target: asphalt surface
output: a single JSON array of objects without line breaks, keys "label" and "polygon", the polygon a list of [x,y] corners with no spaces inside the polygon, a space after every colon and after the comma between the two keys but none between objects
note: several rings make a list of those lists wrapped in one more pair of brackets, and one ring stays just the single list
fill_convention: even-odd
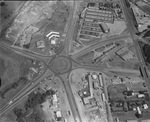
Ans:
[{"label": "asphalt surface", "polygon": [[111,38],[105,39],[101,41],[100,42],[93,45],[88,48],[86,48],[81,51],[77,53],[70,57],[73,59],[75,59],[81,56],[85,53],[92,50],[93,49],[97,48],[110,42],[114,42],[118,41],[125,40],[130,37],[128,36],[125,35],[121,36],[116,36]]},{"label": "asphalt surface", "polygon": [[79,5],[78,6],[79,2],[76,0],[74,2],[74,11],[71,12],[71,15],[68,21],[68,27],[67,25],[68,28],[66,30],[66,35],[67,35],[65,39],[64,46],[65,44],[64,53],[65,54],[69,55],[69,46],[71,42],[74,32],[74,27],[75,29],[77,19],[78,19],[77,15],[76,15],[78,11]]},{"label": "asphalt surface", "polygon": [[146,66],[144,58],[142,52],[141,48],[139,44],[140,40],[141,42],[140,38],[137,38],[136,34],[135,36],[136,32],[136,31],[132,16],[131,15],[131,9],[126,6],[125,0],[121,0],[121,3],[122,7],[125,17],[128,27],[128,28],[130,32],[131,37],[133,41],[136,52],[137,58],[138,56],[139,64],[140,65],[143,75],[143,77],[146,83],[148,89],[149,95],[150,93],[150,80],[147,72],[148,70],[147,71],[147,66]]},{"label": "asphalt surface", "polygon": [[68,96],[68,100],[71,108],[71,112],[72,111],[75,122],[82,122],[82,118],[81,120],[82,117],[80,116],[78,108],[73,94],[71,88],[69,80],[69,77],[70,73],[68,73],[67,78],[67,79],[64,77],[59,76],[61,77],[59,77],[63,82],[66,92],[67,96]]},{"label": "asphalt surface", "polygon": [[[136,50],[137,54],[144,77],[145,80],[150,91],[150,84],[149,79],[147,76],[147,70],[143,57],[140,47],[138,43],[140,40],[139,38],[135,38],[135,31],[133,27],[134,24],[130,18],[130,16],[128,12],[128,10],[125,5],[124,0],[121,0],[121,1],[128,26],[131,33],[131,36],[133,40]],[[45,72],[48,70],[44,70],[44,72],[35,80],[33,84],[31,84],[33,83],[26,85],[30,87],[26,87],[11,99],[13,101],[10,105],[9,101],[4,107],[0,109],[0,116],[12,108],[19,102],[36,88],[39,86],[41,81],[46,77]],[[72,38],[75,26],[75,22],[77,21],[77,17],[76,14],[79,7],[78,3],[76,0],[74,6],[74,11],[72,15],[70,16],[68,21],[66,30],[65,31],[66,35],[64,44],[65,48],[65,54],[63,54],[68,56],[69,50],[69,45],[70,41]],[[67,77],[67,78],[62,76],[61,77],[61,78],[64,84],[68,99],[70,105],[75,121],[76,122],[82,122],[81,116],[80,115],[74,98],[73,95],[69,81],[68,82],[68,76]],[[36,53],[32,53],[28,51],[22,50],[15,48],[9,46],[1,43],[0,46],[3,47],[7,48],[11,50],[21,54],[22,55],[30,57],[43,61],[45,64],[46,65],[50,62],[48,61],[52,59],[55,57],[45,56]],[[77,68],[84,68],[96,70],[108,69],[109,71],[109,68],[105,67],[90,66],[86,65],[84,66],[80,64],[77,64],[80,66]],[[105,40],[104,41],[99,43],[99,45],[103,44],[106,41],[118,40],[126,38],[128,38],[128,36],[123,36],[119,37],[116,37]],[[97,46],[97,44],[94,45],[84,50],[72,57],[71,58],[75,58],[84,53],[88,51]],[[71,69],[68,71],[68,75],[70,73]],[[73,59],[71,60],[74,61]],[[146,68],[146,72],[145,70]]]},{"label": "asphalt surface", "polygon": [[[41,81],[42,80],[44,80],[42,79],[46,77],[44,75],[46,71],[46,70],[37,78],[39,79],[35,79],[37,80],[33,82],[28,84],[27,86],[11,99],[4,107],[0,109],[0,116],[2,115],[13,107],[20,101],[30,93],[36,88],[40,85]],[[41,60],[46,64],[48,63],[44,61],[48,59],[46,58],[52,58],[48,56],[44,56],[39,54],[24,50],[19,49],[21,48],[11,47],[11,46],[4,43],[1,43],[0,46],[11,50],[16,52],[24,56],[25,56],[39,60]],[[73,117],[74,115],[75,122],[82,122],[78,120],[81,120],[77,118],[80,118],[80,116],[77,110],[78,108],[74,105],[76,105],[75,101],[72,101],[72,97],[73,97],[71,93],[71,97],[70,99],[69,97],[70,95],[69,95],[71,92],[71,87],[70,90],[68,85],[66,86],[65,84],[65,88],[68,88],[66,89],[69,94],[67,94],[69,101],[71,109],[74,114]],[[67,36],[66,35],[66,40],[69,40],[70,36],[70,32],[68,32],[72,29],[72,25],[73,25],[76,23],[72,24],[72,20],[73,14],[71,14],[71,16],[68,21],[69,21],[68,29],[66,30]],[[76,10],[76,6],[73,10],[73,11]],[[40,78],[41,80],[39,80]]]},{"label": "asphalt surface", "polygon": [[[22,101],[20,100],[26,97],[26,96],[34,90],[35,90],[35,88],[39,87],[40,83],[41,84],[45,77],[50,76],[50,73],[48,72],[47,67],[40,76],[26,86],[29,86],[25,89],[23,89],[10,100],[4,107],[0,109],[0,117],[2,115],[9,110],[20,101]],[[52,77],[54,75],[52,74],[51,74]],[[12,101],[11,103],[9,102]],[[47,72],[49,73],[46,73]]]}]

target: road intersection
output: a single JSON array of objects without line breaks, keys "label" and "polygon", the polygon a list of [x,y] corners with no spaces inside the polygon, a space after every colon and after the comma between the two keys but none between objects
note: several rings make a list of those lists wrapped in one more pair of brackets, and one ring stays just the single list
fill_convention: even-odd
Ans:
[{"label": "road intersection", "polygon": [[122,7],[125,17],[128,27],[128,28],[130,32],[131,37],[133,41],[136,52],[136,54],[138,58],[139,62],[142,72],[145,82],[146,82],[149,93],[150,93],[150,80],[148,74],[148,70],[145,62],[144,57],[142,53],[141,46],[140,48],[139,42],[142,40],[139,38],[137,38],[136,33],[137,33],[135,27],[135,25],[132,18],[131,17],[131,8],[128,8],[126,5],[126,4],[125,0],[121,0],[121,3]]},{"label": "road intersection", "polygon": [[[80,55],[81,55],[95,47],[104,43],[115,40],[125,39],[129,37],[125,35],[123,36],[114,37],[106,39],[101,42],[98,43],[100,44],[95,44],[88,48],[87,48],[80,52],[72,56],[69,56],[69,45],[72,38],[77,18],[76,14],[79,7],[78,2],[75,0],[74,3],[74,8],[72,11],[73,14],[71,14],[68,20],[64,33],[66,36],[64,40],[64,48],[61,54],[61,52],[54,56],[45,56],[35,53],[23,50],[1,43],[0,46],[1,47],[7,48],[20,54],[24,56],[25,56],[39,60],[40,60],[45,64],[45,68],[41,74],[35,80],[28,84],[17,94],[11,99],[12,102],[9,101],[4,107],[0,109],[0,116],[1,116],[19,102],[36,88],[40,86],[41,82],[44,78],[48,76],[50,70],[52,72],[52,76],[54,75],[59,77],[62,81],[65,87],[65,88],[68,98],[71,108],[74,118],[75,122],[82,122],[82,120],[74,98],[72,93],[70,84],[68,80],[69,75],[72,70],[75,69],[74,64],[78,65],[78,68],[85,68],[95,70],[102,70],[104,69],[109,70],[109,68],[107,67],[101,67],[84,65],[77,62],[74,59]],[[124,0],[121,0],[122,6],[129,28],[135,47],[141,68],[144,75],[144,78],[147,84],[149,91],[150,89],[150,85],[149,78],[147,75],[147,70],[145,62],[142,54],[141,49],[138,43],[140,40],[139,38],[135,38],[135,32],[133,28],[133,23],[129,17],[128,19],[128,10],[125,5]]]}]

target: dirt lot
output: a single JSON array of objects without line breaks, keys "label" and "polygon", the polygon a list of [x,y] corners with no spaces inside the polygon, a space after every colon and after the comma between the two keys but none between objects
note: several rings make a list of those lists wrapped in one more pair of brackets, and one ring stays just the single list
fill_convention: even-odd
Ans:
[{"label": "dirt lot", "polygon": [[[0,48],[0,74],[1,82],[0,91],[0,95],[3,95],[0,98],[0,108],[8,101],[18,92],[29,82],[31,81],[29,80],[28,79],[29,72],[30,74],[31,72],[30,68],[32,67],[35,60],[24,57],[14,53],[15,52],[10,51],[6,49]],[[21,81],[20,80],[20,78],[24,78],[27,79],[28,80]],[[16,83],[15,86],[12,84]],[[4,96],[5,100],[1,98],[3,98]],[[19,80],[20,82],[18,82]]]},{"label": "dirt lot", "polygon": [[[13,15],[17,9],[18,8],[25,2],[23,1],[6,1],[4,2],[0,2],[0,7],[1,11],[0,20],[1,18],[0,27],[2,27],[4,27],[10,20]],[[1,32],[1,28],[0,28],[0,32]]]}]

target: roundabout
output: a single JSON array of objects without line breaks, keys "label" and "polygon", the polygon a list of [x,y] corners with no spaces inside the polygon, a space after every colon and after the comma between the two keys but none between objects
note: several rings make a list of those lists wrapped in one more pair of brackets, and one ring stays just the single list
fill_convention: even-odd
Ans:
[{"label": "roundabout", "polygon": [[72,64],[71,59],[67,58],[69,57],[63,56],[57,56],[59,57],[54,57],[49,64],[51,70],[51,72],[52,70],[55,75],[59,75],[64,74],[70,71],[71,71],[72,67]]}]

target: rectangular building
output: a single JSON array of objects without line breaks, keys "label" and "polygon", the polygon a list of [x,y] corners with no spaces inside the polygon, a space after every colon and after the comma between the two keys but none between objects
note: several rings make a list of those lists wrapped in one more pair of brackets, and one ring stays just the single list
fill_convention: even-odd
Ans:
[{"label": "rectangular building", "polygon": [[114,22],[114,18],[113,11],[103,10],[99,10],[87,9],[85,13],[85,18],[88,19],[97,19],[98,22],[102,22],[101,21],[103,22],[112,23]]},{"label": "rectangular building", "polygon": [[105,102],[106,101],[105,94],[103,93],[101,94],[102,100],[103,101]]},{"label": "rectangular building", "polygon": [[124,60],[126,61],[132,58],[134,54],[135,53],[131,52],[126,46],[122,48],[118,51],[115,53],[118,55]]},{"label": "rectangular building", "polygon": [[100,87],[103,87],[103,81],[102,74],[97,75],[99,76],[99,81]]},{"label": "rectangular building", "polygon": [[98,32],[102,32],[102,29],[99,27],[92,27],[86,26],[82,26],[82,30],[93,31]]},{"label": "rectangular building", "polygon": [[99,24],[91,22],[85,21],[84,21],[82,25],[83,26],[84,26],[97,27],[99,28],[100,27]]},{"label": "rectangular building", "polygon": [[94,32],[85,30],[81,30],[80,34],[85,35],[89,35],[94,37],[98,37],[99,35],[99,33],[98,32]]}]

